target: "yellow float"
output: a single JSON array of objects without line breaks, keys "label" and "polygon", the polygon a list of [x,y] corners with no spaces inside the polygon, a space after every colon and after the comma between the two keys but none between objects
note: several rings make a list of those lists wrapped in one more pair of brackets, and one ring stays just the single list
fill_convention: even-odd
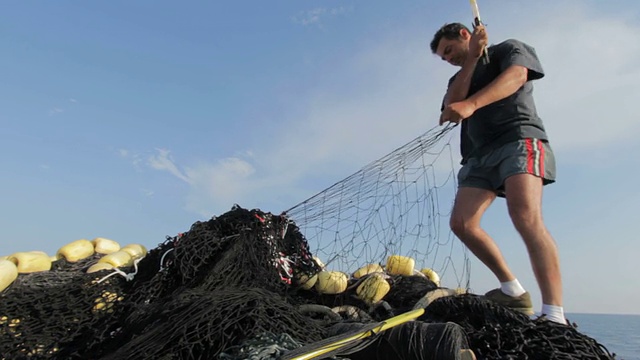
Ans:
[{"label": "yellow float", "polygon": [[16,265],[12,261],[6,260],[0,260],[0,292],[4,291],[4,290],[16,280],[18,276],[18,270]]},{"label": "yellow float", "polygon": [[72,242],[64,246],[57,251],[56,256],[59,259],[63,258],[69,262],[76,262],[80,260],[84,259],[94,254],[94,247],[92,243],[88,240],[84,239],[80,239]]},{"label": "yellow float", "polygon": [[440,278],[439,276],[433,269],[429,268],[424,268],[419,271],[424,275],[430,280],[436,284],[436,286],[440,286]]},{"label": "yellow float", "polygon": [[123,250],[118,251],[104,256],[98,260],[98,263],[104,263],[109,264],[113,267],[121,267],[134,265],[133,264],[134,259],[130,252],[128,252],[123,249]]},{"label": "yellow float", "polygon": [[99,262],[95,264],[94,264],[87,269],[86,273],[92,273],[97,272],[103,270],[111,270],[115,267],[114,266],[108,263],[104,263]]},{"label": "yellow float", "polygon": [[362,282],[358,287],[356,291],[357,297],[366,302],[372,304],[379,302],[390,290],[390,285],[382,273],[373,273]]},{"label": "yellow float", "polygon": [[364,276],[373,273],[380,272],[384,272],[384,269],[378,264],[369,264],[367,265],[362,267],[354,272],[353,276],[355,279],[359,279]]},{"label": "yellow float", "polygon": [[310,276],[306,274],[302,274],[297,277],[296,281],[300,288],[305,290],[309,290],[314,287],[316,283],[318,278],[317,274]]},{"label": "yellow float", "polygon": [[42,252],[32,251],[34,252],[20,252],[10,255],[7,260],[12,262],[16,265],[18,273],[30,273],[43,271],[47,271],[51,269],[51,259],[46,253]]},{"label": "yellow float", "polygon": [[129,244],[120,249],[120,250],[126,252],[130,254],[133,260],[141,259],[142,258],[146,256],[147,252],[147,250],[143,245],[139,244]]},{"label": "yellow float", "polygon": [[93,246],[96,253],[103,254],[110,254],[119,251],[121,247],[119,243],[113,240],[108,239],[100,237],[95,237],[91,242]]},{"label": "yellow float", "polygon": [[317,291],[322,294],[337,294],[341,293],[345,291],[347,287],[348,279],[346,274],[338,271],[321,271],[317,276],[317,280],[315,286]]},{"label": "yellow float", "polygon": [[410,276],[414,274],[415,261],[413,258],[397,255],[391,255],[388,259],[386,265],[386,270],[389,274],[396,275],[401,275]]}]

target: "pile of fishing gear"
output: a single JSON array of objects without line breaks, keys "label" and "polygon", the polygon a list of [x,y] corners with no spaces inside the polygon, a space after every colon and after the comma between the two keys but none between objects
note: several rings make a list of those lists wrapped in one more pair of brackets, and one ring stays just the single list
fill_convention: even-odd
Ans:
[{"label": "pile of fishing gear", "polygon": [[[380,272],[365,273],[357,279],[350,275],[344,285],[323,277],[328,271],[310,251],[307,241],[294,222],[285,216],[234,206],[230,211],[208,221],[194,223],[188,231],[167,239],[130,266],[86,273],[106,255],[97,254],[72,262],[62,258],[52,262],[50,270],[19,274],[16,280],[0,293],[0,359],[294,359],[317,358],[370,359],[461,359],[469,348],[480,359],[526,358],[533,359],[609,359],[613,356],[601,345],[572,326],[562,326],[542,319],[534,320],[475,295],[441,287],[425,276],[388,274],[389,264]],[[380,299],[364,296],[363,283],[385,280],[390,287],[373,291]],[[304,357],[313,352],[320,352],[319,357]],[[413,314],[409,319],[401,319],[406,313]],[[314,287],[307,285],[316,276]]]}]

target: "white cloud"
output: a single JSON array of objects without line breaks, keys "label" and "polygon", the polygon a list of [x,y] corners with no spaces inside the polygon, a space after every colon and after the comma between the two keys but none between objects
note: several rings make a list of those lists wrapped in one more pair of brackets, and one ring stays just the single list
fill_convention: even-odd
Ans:
[{"label": "white cloud", "polygon": [[306,26],[314,25],[322,27],[322,19],[329,17],[333,17],[344,14],[351,11],[353,9],[351,8],[341,6],[336,8],[315,8],[311,10],[302,11],[292,17],[292,22]]},{"label": "white cloud", "polygon": [[250,202],[258,183],[262,180],[256,177],[256,168],[247,160],[236,157],[225,158],[213,163],[204,162],[190,166],[179,167],[170,155],[170,151],[165,149],[156,149],[157,154],[148,158],[148,165],[154,169],[168,172],[189,185],[189,189],[185,206],[188,210],[204,216],[211,216],[227,210],[235,203],[241,203]]},{"label": "white cloud", "polygon": [[210,216],[228,210],[235,203],[242,204],[246,202],[250,202],[250,198],[254,193],[256,186],[260,181],[255,176],[255,169],[253,165],[243,159],[232,157],[221,160],[214,164],[203,163],[186,169],[186,173],[191,185],[192,185],[187,199],[187,208],[200,214]]},{"label": "white cloud", "polygon": [[65,112],[64,111],[64,109],[55,107],[51,109],[50,108],[49,112],[48,112],[50,116]]},{"label": "white cloud", "polygon": [[187,183],[191,183],[190,179],[183,173],[178,169],[170,155],[170,151],[165,149],[156,149],[158,154],[150,157],[148,160],[148,165],[157,170],[162,170],[167,171],[173,175],[181,180],[185,181]]},{"label": "white cloud", "polygon": [[148,197],[152,197],[155,193],[153,190],[147,189],[140,189],[140,190],[144,195]]},{"label": "white cloud", "polygon": [[141,162],[142,164],[142,157],[138,154],[131,151],[127,149],[117,149],[118,153],[120,157],[130,160],[132,165],[133,165],[136,170],[141,170],[140,167]]},{"label": "white cloud", "polygon": [[69,102],[73,103],[77,103],[79,101],[75,100],[77,99],[71,98],[70,97]]}]

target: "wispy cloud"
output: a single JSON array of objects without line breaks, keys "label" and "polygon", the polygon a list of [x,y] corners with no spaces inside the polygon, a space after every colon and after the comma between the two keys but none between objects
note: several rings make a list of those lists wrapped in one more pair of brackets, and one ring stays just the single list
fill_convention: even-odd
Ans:
[{"label": "wispy cloud", "polygon": [[64,109],[56,107],[52,108],[48,111],[48,112],[50,116],[51,116],[65,112],[64,111]]},{"label": "wispy cloud", "polygon": [[187,209],[202,215],[209,216],[224,209],[228,209],[235,203],[241,203],[254,193],[254,188],[259,181],[255,176],[257,171],[250,162],[251,152],[245,152],[245,159],[238,157],[230,157],[211,163],[204,162],[181,168],[170,155],[170,151],[165,149],[156,149],[156,154],[150,157],[147,162],[150,167],[157,170],[165,171],[190,185],[186,203]]},{"label": "wispy cloud", "polygon": [[[49,116],[51,116],[63,113],[65,112],[65,109],[63,107],[59,106],[55,106],[51,108],[48,111]],[[74,104],[79,102],[74,98],[69,98],[68,101],[69,103],[73,103]]]},{"label": "wispy cloud", "polygon": [[148,197],[154,197],[152,196],[156,193],[152,190],[148,189],[141,189],[139,190],[143,193],[142,194]]},{"label": "wispy cloud", "polygon": [[142,162],[142,157],[138,154],[131,151],[127,149],[118,149],[117,151],[120,157],[124,158],[129,160],[136,170],[140,170],[140,165]]},{"label": "wispy cloud", "polygon": [[191,183],[190,179],[183,173],[178,169],[170,155],[170,151],[165,149],[157,149],[157,154],[149,158],[148,163],[153,169],[166,171],[170,173],[176,177],[188,183]]},{"label": "wispy cloud", "polygon": [[297,24],[305,26],[315,25],[322,27],[322,20],[327,18],[345,14],[353,10],[351,9],[353,8],[340,6],[336,8],[320,8],[322,7],[311,9],[313,10],[302,11],[292,17],[292,21]]}]

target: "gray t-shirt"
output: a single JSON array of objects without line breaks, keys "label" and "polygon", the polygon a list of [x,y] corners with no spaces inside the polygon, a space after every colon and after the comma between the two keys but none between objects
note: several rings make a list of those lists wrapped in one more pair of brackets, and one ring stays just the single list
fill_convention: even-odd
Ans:
[{"label": "gray t-shirt", "polygon": [[[461,137],[461,150],[464,164],[469,157],[481,156],[506,143],[526,138],[535,138],[543,140],[548,140],[543,124],[537,113],[533,97],[533,85],[531,81],[542,78],[544,74],[542,67],[533,47],[519,41],[511,39],[487,48],[490,60],[489,64],[484,64],[479,61],[472,77],[468,96],[472,95],[491,83],[498,75],[511,66],[516,65],[528,68],[528,80],[522,87],[509,97],[488,105],[478,110],[469,118],[462,122]],[[455,79],[456,74],[451,78],[449,85]]]}]

